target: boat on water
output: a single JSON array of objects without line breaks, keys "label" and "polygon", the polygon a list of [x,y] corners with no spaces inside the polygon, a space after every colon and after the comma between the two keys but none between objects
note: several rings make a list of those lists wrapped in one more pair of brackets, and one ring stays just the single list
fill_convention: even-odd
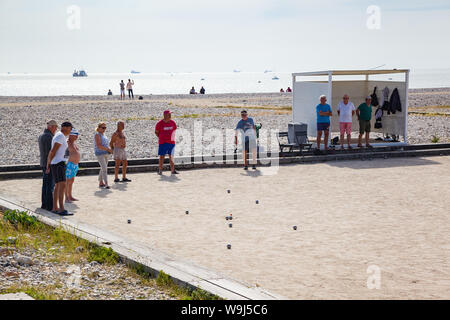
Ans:
[{"label": "boat on water", "polygon": [[237,73],[242,72],[240,70],[236,69],[234,69],[233,72]]},{"label": "boat on water", "polygon": [[280,79],[276,76],[272,77],[272,80],[278,80]]},{"label": "boat on water", "polygon": [[73,75],[73,77],[87,77],[87,72],[86,74],[85,70],[78,70],[80,71],[74,70]]},{"label": "boat on water", "polygon": [[271,73],[273,71],[271,70],[265,70],[264,73]]},{"label": "boat on water", "polygon": [[142,72],[139,71],[131,70],[131,74],[139,74]]}]

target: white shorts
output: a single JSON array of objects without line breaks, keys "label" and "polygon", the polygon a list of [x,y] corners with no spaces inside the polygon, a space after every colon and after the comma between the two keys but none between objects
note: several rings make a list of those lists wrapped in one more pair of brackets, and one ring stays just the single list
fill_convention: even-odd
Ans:
[{"label": "white shorts", "polygon": [[125,150],[126,149],[115,147],[114,146],[113,152],[113,156],[114,160],[127,160],[127,154]]}]

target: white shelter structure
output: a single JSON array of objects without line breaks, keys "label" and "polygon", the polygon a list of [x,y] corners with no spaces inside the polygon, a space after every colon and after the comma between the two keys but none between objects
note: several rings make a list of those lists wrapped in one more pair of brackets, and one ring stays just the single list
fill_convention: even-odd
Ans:
[{"label": "white shelter structure", "polygon": [[[409,69],[393,69],[391,70],[335,70],[311,72],[292,73],[293,103],[293,122],[308,124],[308,136],[312,137],[316,137],[316,107],[319,103],[319,96],[323,94],[327,96],[327,103],[332,107],[333,115],[330,120],[331,124],[330,133],[339,132],[339,118],[336,109],[344,94],[348,94],[351,100],[357,109],[359,104],[365,101],[365,97],[373,93],[375,87],[377,87],[376,95],[381,101],[382,91],[386,86],[389,90],[389,96],[396,87],[398,89],[401,105],[401,112],[392,113],[388,115],[385,110],[382,120],[382,128],[378,129],[374,128],[376,107],[373,108],[371,124],[371,132],[381,132],[385,134],[394,135],[403,137],[403,142],[407,144],[408,99],[409,77]],[[356,117],[353,117],[352,131],[358,131],[360,126]]]}]

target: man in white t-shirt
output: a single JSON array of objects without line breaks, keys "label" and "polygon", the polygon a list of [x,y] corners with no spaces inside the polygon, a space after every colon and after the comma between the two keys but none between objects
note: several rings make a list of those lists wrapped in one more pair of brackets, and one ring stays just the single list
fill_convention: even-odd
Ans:
[{"label": "man in white t-shirt", "polygon": [[347,137],[348,149],[352,149],[350,144],[351,140],[351,133],[352,117],[355,113],[356,109],[352,102],[349,101],[349,97],[346,93],[343,97],[343,101],[339,102],[337,107],[337,111],[339,116],[340,128],[340,135],[341,149],[344,149],[344,136],[346,132]]},{"label": "man in white t-shirt", "polygon": [[[53,207],[52,212],[61,215],[73,215],[64,210],[64,200],[66,181],[66,161],[65,154],[68,147],[67,138],[73,127],[70,122],[64,122],[61,126],[61,131],[55,134],[52,140],[50,154],[49,152],[46,171],[47,175],[50,171],[55,184],[53,196]],[[59,201],[59,207],[57,206]]]}]

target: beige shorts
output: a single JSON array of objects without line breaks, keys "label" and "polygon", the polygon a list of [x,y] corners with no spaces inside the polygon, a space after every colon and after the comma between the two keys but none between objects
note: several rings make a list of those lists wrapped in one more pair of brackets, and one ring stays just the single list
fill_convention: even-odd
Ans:
[{"label": "beige shorts", "polygon": [[113,156],[114,160],[127,160],[127,154],[125,150],[126,149],[115,147],[113,150]]}]

